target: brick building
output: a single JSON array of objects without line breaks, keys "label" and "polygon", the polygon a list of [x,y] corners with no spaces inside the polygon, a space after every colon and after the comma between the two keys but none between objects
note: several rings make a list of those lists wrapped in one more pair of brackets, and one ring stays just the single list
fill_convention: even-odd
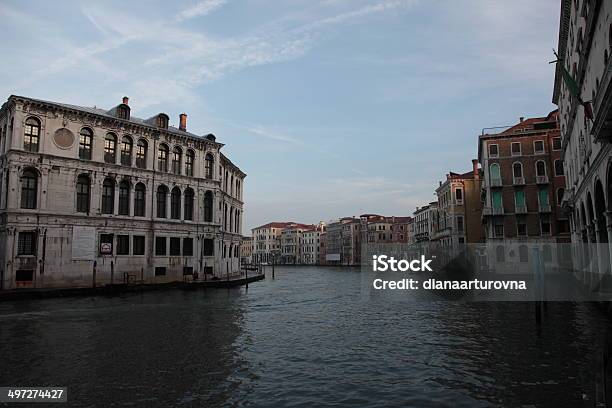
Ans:
[{"label": "brick building", "polygon": [[558,124],[558,112],[555,110],[545,117],[523,119],[517,124],[497,133],[482,133],[479,138],[478,159],[483,169],[484,179],[483,183],[484,205],[482,214],[485,227],[486,240],[522,241],[535,239],[539,241],[562,242],[569,242],[569,226],[567,217],[560,207],[563,198],[565,186],[564,168],[561,153],[561,142]]}]

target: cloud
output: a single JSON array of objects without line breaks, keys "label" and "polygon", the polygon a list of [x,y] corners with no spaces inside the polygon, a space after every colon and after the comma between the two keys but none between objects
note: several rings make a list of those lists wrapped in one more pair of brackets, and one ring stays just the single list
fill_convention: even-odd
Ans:
[{"label": "cloud", "polygon": [[183,10],[176,16],[175,20],[179,22],[196,17],[201,16],[207,15],[221,7],[227,3],[227,0],[206,0],[198,2],[192,6]]}]

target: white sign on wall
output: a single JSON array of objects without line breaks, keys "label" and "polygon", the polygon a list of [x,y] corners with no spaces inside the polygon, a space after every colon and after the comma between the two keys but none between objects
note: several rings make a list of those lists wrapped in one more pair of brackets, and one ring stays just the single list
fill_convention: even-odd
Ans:
[{"label": "white sign on wall", "polygon": [[340,254],[327,254],[326,256],[326,260],[329,261],[340,261]]},{"label": "white sign on wall", "polygon": [[94,260],[96,253],[96,228],[94,227],[73,226],[72,243],[72,260]]}]

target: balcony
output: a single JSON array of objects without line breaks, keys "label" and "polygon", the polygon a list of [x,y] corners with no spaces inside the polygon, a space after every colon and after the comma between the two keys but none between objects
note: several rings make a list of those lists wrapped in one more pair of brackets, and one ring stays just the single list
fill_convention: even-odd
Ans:
[{"label": "balcony", "polygon": [[516,185],[524,185],[525,183],[525,178],[523,177],[514,177],[513,180],[513,184]]},{"label": "balcony", "polygon": [[491,216],[494,215],[502,215],[504,214],[504,210],[503,207],[484,207],[483,210],[483,215]]},{"label": "balcony", "polygon": [[522,204],[524,205],[516,205],[515,208],[515,213],[518,214],[525,214],[527,213],[527,209],[526,205]]},{"label": "balcony", "polygon": [[500,187],[502,186],[502,182],[501,178],[492,178],[491,177],[490,182],[491,187]]},{"label": "balcony", "polygon": [[549,183],[548,176],[536,176],[536,183],[539,184],[547,184]]},{"label": "balcony", "polygon": [[539,212],[542,213],[550,213],[551,211],[551,206],[549,205],[544,205],[540,204],[539,207]]}]

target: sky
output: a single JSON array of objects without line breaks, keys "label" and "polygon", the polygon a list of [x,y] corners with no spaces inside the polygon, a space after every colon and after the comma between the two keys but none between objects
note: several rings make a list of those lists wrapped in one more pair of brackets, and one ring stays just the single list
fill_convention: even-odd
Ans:
[{"label": "sky", "polygon": [[434,189],[449,171],[460,172],[471,171],[471,160],[477,156],[477,137],[485,127],[512,125],[521,117],[544,116],[556,108],[551,102],[554,72],[552,49],[557,47],[560,0],[490,0],[266,0],[94,1],[1,1],[0,6],[0,55],[0,99],[15,94],[79,105],[112,108],[128,95],[133,116],[146,118],[165,111],[176,126],[180,112],[188,113],[188,131],[198,134],[214,133],[224,146],[222,151],[247,174],[244,184],[244,235],[250,235],[250,228],[272,221],[317,222],[366,213],[402,216],[411,215],[415,208],[435,199]]}]

